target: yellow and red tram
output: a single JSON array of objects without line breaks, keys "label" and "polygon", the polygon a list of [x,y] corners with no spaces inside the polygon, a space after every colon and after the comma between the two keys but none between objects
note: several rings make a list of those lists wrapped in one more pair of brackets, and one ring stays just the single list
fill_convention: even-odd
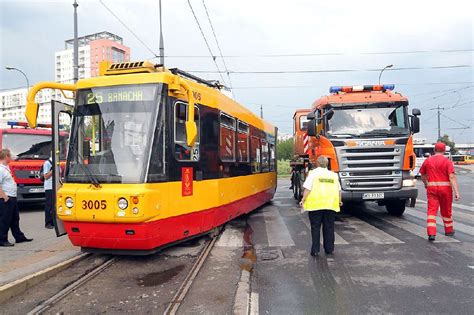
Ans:
[{"label": "yellow and red tram", "polygon": [[53,88],[73,91],[75,95],[75,106],[73,111],[67,163],[63,184],[57,193],[57,216],[64,224],[68,236],[73,244],[87,250],[124,250],[138,253],[152,251],[165,245],[208,232],[234,218],[251,211],[269,201],[275,193],[277,181],[276,172],[276,137],[277,129],[222,93],[218,86],[176,69],[169,70],[146,62],[130,62],[111,65],[103,70],[99,77],[80,80],[74,85],[43,82],[35,86],[28,95],[27,120],[35,127],[38,106],[34,101],[35,94],[42,88]]}]

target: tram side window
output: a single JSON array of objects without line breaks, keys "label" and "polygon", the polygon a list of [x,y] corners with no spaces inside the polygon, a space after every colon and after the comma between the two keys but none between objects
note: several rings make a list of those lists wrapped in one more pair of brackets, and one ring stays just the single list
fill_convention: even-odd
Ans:
[{"label": "tram side window", "polygon": [[276,158],[275,151],[275,145],[272,143],[269,144],[270,158],[270,171],[274,171],[275,169]]},{"label": "tram side window", "polygon": [[261,151],[262,159],[261,166],[262,172],[268,172],[269,170],[269,149],[267,141],[262,139],[261,142]]},{"label": "tram side window", "polygon": [[221,161],[228,162],[235,162],[235,139],[236,123],[235,119],[225,114],[221,114],[220,119],[220,157]]},{"label": "tram side window", "polygon": [[250,148],[251,146],[250,153],[250,157],[251,167],[252,173],[259,173],[260,171],[261,162],[260,141],[257,137],[251,136],[250,141]]},{"label": "tram side window", "polygon": [[197,126],[197,138],[194,147],[189,147],[187,144],[186,132],[185,123],[187,118],[188,112],[188,104],[181,102],[176,102],[174,106],[174,154],[176,159],[180,161],[198,161],[200,153],[199,149],[200,139],[200,113],[199,108],[195,106],[194,116],[194,120]]},{"label": "tram side window", "polygon": [[240,162],[249,162],[249,127],[248,125],[244,123],[239,121],[238,124],[238,133],[237,138],[238,136],[237,142],[238,140],[237,149],[237,161]]}]

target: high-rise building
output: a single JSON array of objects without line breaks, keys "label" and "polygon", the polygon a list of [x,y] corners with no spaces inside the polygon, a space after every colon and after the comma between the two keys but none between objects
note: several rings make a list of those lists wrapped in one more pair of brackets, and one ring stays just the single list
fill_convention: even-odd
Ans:
[{"label": "high-rise building", "polygon": [[[99,63],[102,61],[121,62],[130,61],[130,48],[124,45],[122,38],[109,32],[104,32],[79,37],[79,79],[98,76]],[[27,93],[27,88],[13,89],[0,91],[0,119],[15,120],[25,120],[25,112]],[[73,47],[74,39],[65,40],[65,49],[55,53],[54,68],[55,66],[55,81],[62,83],[73,83],[74,68],[73,67]],[[40,107],[38,115],[38,122],[51,123],[51,113],[50,102],[52,98],[69,104],[73,100],[65,98],[60,92],[52,93],[51,90],[43,90],[37,98]]]},{"label": "high-rise building", "polygon": [[[0,120],[4,120],[25,121],[25,110],[27,94],[27,88],[18,88],[20,89],[5,90],[0,92]],[[51,90],[47,89],[40,91],[37,95],[36,100],[40,106],[38,114],[38,122],[43,123],[51,123],[51,108],[50,104],[51,98]]]},{"label": "high-rise building", "polygon": [[[78,38],[79,46],[79,79],[98,76],[99,63],[102,61],[121,62],[130,61],[130,48],[124,45],[121,37],[106,31],[89,35]],[[67,83],[72,83],[74,71],[73,62],[73,49],[74,39],[65,40],[65,49],[55,53],[55,78],[56,82]]]}]

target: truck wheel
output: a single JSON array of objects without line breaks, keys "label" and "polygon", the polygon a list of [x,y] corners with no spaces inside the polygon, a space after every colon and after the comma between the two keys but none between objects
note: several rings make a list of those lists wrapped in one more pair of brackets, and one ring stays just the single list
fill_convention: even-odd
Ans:
[{"label": "truck wheel", "polygon": [[386,210],[387,210],[389,214],[396,216],[400,216],[404,213],[406,205],[406,201],[404,200],[391,200],[386,202]]}]

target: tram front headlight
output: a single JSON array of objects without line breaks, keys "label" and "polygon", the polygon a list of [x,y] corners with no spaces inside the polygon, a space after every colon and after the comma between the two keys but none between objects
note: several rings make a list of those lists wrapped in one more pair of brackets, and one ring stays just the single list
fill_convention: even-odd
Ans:
[{"label": "tram front headlight", "polygon": [[74,201],[71,197],[67,197],[65,200],[65,204],[67,208],[71,209],[74,205]]},{"label": "tram front headlight", "polygon": [[118,201],[118,207],[122,210],[123,210],[127,209],[128,205],[128,201],[124,198],[120,198]]}]

